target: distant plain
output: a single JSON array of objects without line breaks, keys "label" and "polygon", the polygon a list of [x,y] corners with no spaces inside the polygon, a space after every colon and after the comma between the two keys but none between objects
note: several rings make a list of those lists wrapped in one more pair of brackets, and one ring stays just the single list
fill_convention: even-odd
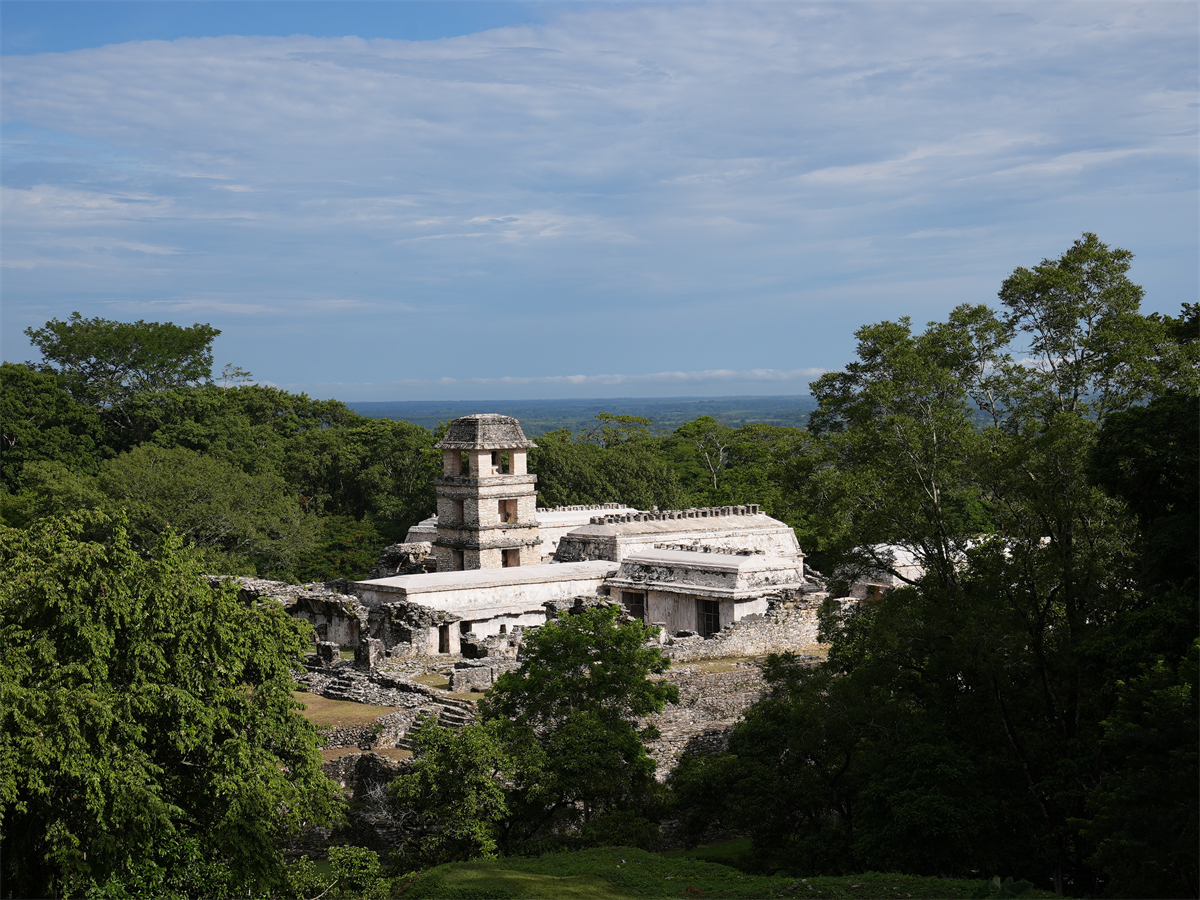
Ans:
[{"label": "distant plain", "polygon": [[652,430],[670,432],[687,422],[706,415],[734,428],[751,423],[798,427],[806,425],[810,412],[816,409],[816,401],[809,395],[789,396],[756,396],[526,400],[346,402],[355,412],[368,417],[407,421],[431,429],[460,416],[488,412],[513,416],[519,419],[526,435],[534,437],[565,427],[577,436],[596,424],[595,417],[601,411],[612,414],[640,416],[653,420]]}]

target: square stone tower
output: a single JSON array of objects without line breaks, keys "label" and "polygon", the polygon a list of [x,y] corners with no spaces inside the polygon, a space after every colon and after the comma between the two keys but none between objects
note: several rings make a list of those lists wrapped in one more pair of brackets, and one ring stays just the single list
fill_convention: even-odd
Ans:
[{"label": "square stone tower", "polygon": [[437,499],[437,536],[433,546],[439,572],[474,569],[535,565],[541,562],[540,542],[536,512],[536,475],[527,474],[527,450],[537,446],[525,437],[517,419],[497,414],[478,414],[452,420],[444,439],[435,445],[443,452],[444,474],[435,480]]}]

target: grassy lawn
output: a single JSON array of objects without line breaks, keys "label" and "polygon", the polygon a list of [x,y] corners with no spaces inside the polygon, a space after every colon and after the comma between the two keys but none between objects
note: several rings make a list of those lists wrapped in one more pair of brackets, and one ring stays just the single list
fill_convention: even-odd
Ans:
[{"label": "grassy lawn", "polygon": [[393,707],[383,707],[349,701],[334,700],[312,693],[295,691],[292,696],[306,708],[301,711],[303,715],[319,727],[327,726],[368,724],[383,715],[396,711]]},{"label": "grassy lawn", "polygon": [[665,851],[658,855],[670,858],[692,858],[742,868],[740,864],[751,852],[752,847],[750,838],[741,838],[684,850]]},{"label": "grassy lawn", "polygon": [[432,687],[444,690],[449,689],[449,677],[444,674],[434,672],[420,675],[412,679],[413,681]]},{"label": "grassy lawn", "polygon": [[[626,898],[746,898],[808,897],[841,900],[859,898],[969,898],[984,880],[960,880],[870,873],[854,876],[796,878],[780,876],[753,876],[719,863],[679,854],[653,854],[629,848],[602,848],[571,853],[550,854],[536,859],[511,858],[444,865],[428,871],[407,886],[401,896],[415,900],[419,898],[589,898],[619,900]],[[1050,892],[1034,891],[1025,896],[1032,898],[1055,897]]]}]

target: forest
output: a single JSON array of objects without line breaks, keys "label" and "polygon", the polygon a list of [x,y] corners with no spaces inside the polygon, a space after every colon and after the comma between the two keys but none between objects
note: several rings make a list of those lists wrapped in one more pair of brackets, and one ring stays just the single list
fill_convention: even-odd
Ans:
[{"label": "forest", "polygon": [[[532,638],[520,672],[502,678],[481,704],[483,721],[453,733],[427,722],[414,765],[391,788],[392,801],[420,826],[395,860],[340,850],[341,896],[398,896],[414,872],[448,861],[613,846],[653,849],[661,823],[671,818],[696,842],[715,824],[749,838],[761,870],[833,876],[873,872],[982,878],[1011,874],[1071,897],[1198,897],[1200,502],[1200,304],[1183,303],[1177,316],[1142,313],[1143,290],[1131,279],[1132,254],[1086,233],[1060,256],[1015,269],[1000,287],[997,307],[965,304],[921,328],[905,317],[862,326],[853,362],[811,384],[815,406],[803,427],[726,423],[706,414],[666,431],[648,417],[600,410],[589,427],[541,433],[530,456],[541,506],[620,502],[644,509],[754,503],[794,528],[809,561],[835,585],[861,568],[890,569],[897,546],[916,554],[925,575],[849,613],[828,603],[820,619],[829,657],[814,667],[783,653],[762,661],[767,690],[733,731],[726,751],[688,756],[664,784],[656,782],[636,718],[675,699],[652,678],[666,662],[644,647],[640,625],[595,615],[566,618]],[[5,896],[317,896],[314,872],[283,861],[281,842],[299,827],[338,815],[318,762],[315,731],[293,712],[290,676],[312,637],[270,604],[247,605],[199,580],[201,573],[248,574],[298,583],[362,577],[380,551],[433,511],[441,429],[357,414],[346,405],[264,387],[234,365],[213,373],[213,327],[74,316],[26,331],[41,361],[0,366],[0,762],[0,892]]]}]

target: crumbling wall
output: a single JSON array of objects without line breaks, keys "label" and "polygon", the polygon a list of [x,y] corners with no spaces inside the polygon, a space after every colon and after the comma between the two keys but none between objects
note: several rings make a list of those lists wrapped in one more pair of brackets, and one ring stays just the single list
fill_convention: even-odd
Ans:
[{"label": "crumbling wall", "polygon": [[740,657],[761,657],[768,654],[788,651],[799,654],[814,655],[824,652],[825,646],[819,643],[817,613],[824,597],[789,606],[777,606],[760,615],[756,614],[742,618],[707,639],[697,635],[669,637],[664,641],[663,651],[674,661],[679,662]]},{"label": "crumbling wall", "polygon": [[394,543],[382,550],[377,560],[370,570],[365,580],[378,579],[401,575],[417,574],[436,570],[436,561],[433,555],[433,544],[429,541]]},{"label": "crumbling wall", "polygon": [[489,689],[500,675],[518,669],[518,664],[515,659],[488,658],[462,661],[456,663],[449,679],[449,690],[454,693],[483,692]]},{"label": "crumbling wall", "polygon": [[753,663],[743,663],[724,671],[715,672],[701,667],[683,666],[669,668],[664,678],[679,688],[680,695],[679,704],[667,704],[662,713],[642,719],[642,724],[651,724],[658,728],[661,736],[647,746],[657,763],[656,778],[664,781],[686,752],[718,752],[727,748],[729,732],[748,707],[761,696],[763,682],[760,669]]},{"label": "crumbling wall", "polygon": [[454,626],[462,617],[448,611],[435,609],[408,601],[399,600],[369,608],[367,619],[367,634],[370,639],[382,641],[384,653],[393,660],[437,655],[439,651],[440,629],[449,625],[454,645],[451,650],[456,651],[459,637]]},{"label": "crumbling wall", "polygon": [[239,599],[245,604],[265,599],[279,601],[293,617],[305,620],[314,627],[314,641],[331,642],[345,648],[356,648],[365,629],[368,610],[356,597],[344,592],[346,581],[318,582],[301,585],[242,576],[205,576],[212,587],[231,583],[237,586]]}]

